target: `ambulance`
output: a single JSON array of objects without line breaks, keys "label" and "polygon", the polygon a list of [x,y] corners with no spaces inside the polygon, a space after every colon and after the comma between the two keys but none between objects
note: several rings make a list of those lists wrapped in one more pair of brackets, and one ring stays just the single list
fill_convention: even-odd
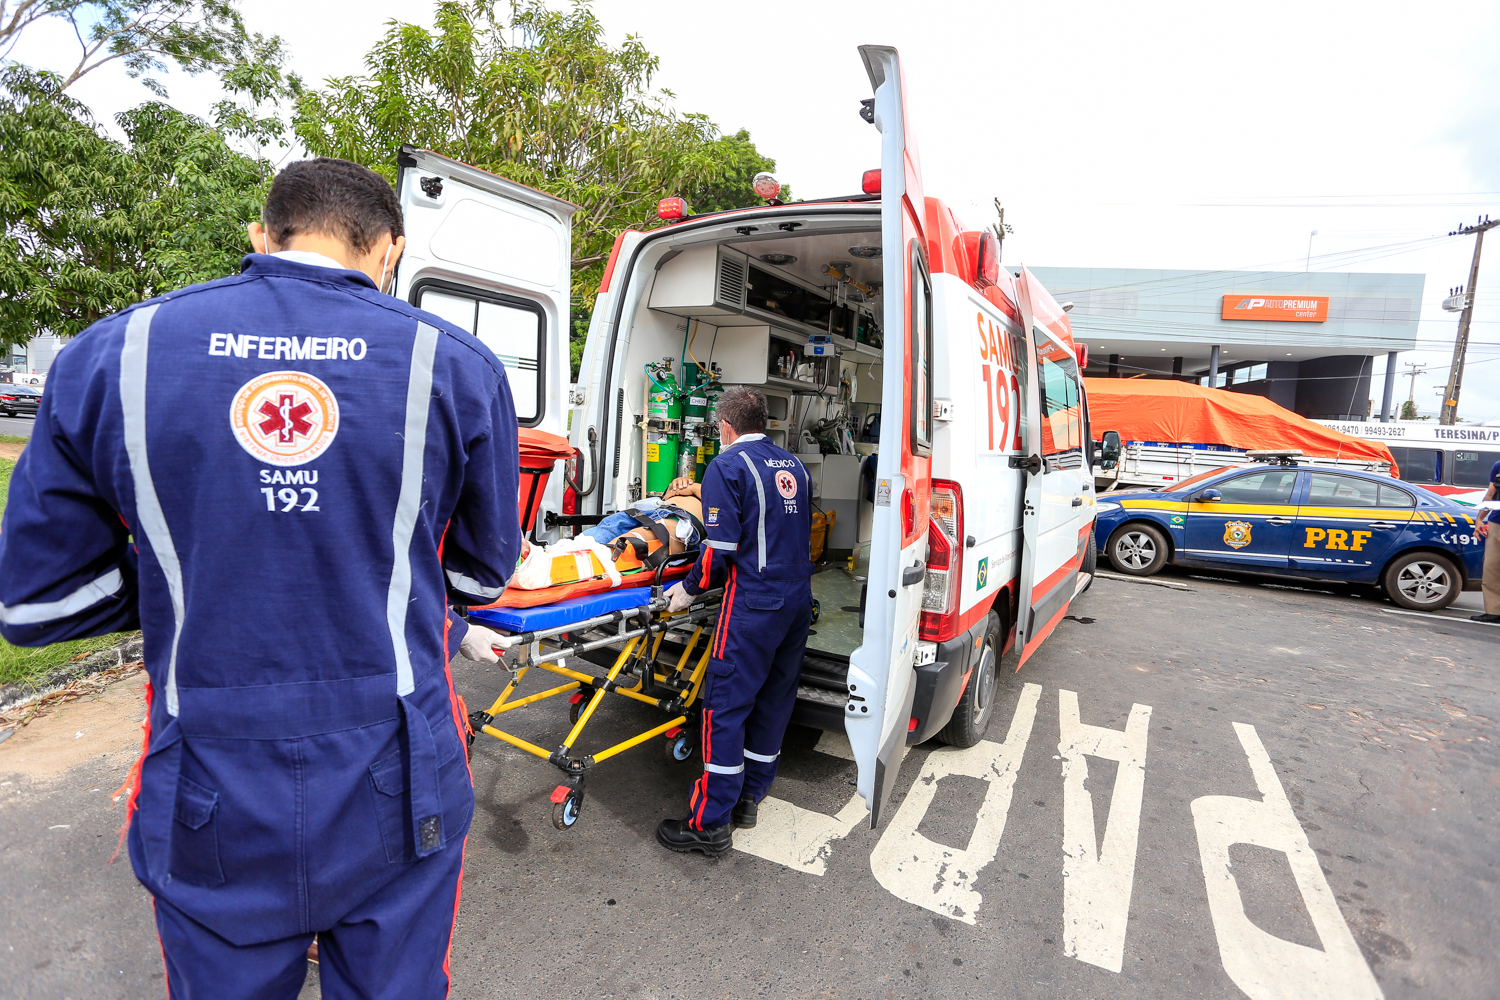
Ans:
[{"label": "ambulance", "polygon": [[533,540],[544,543],[661,491],[676,474],[699,475],[717,452],[712,403],[726,385],[755,385],[770,401],[769,438],[797,454],[809,471],[822,524],[825,565],[812,581],[820,612],[808,644],[794,720],[847,735],[873,825],[879,824],[906,745],[936,738],[961,747],[979,742],[991,718],[1002,673],[1018,670],[1052,632],[1093,576],[1093,446],[1081,378],[1085,347],[1074,342],[1066,313],[1029,271],[1003,268],[994,233],[965,226],[943,202],[925,194],[899,57],[892,47],[860,48],[874,94],[854,112],[880,133],[880,164],[862,175],[859,194],[782,204],[772,182],[760,207],[693,216],[679,198],[662,201],[662,227],[619,234],[605,269],[576,383],[569,384],[570,228],[574,205],[429,152],[403,148],[399,186],[408,239],[396,293],[475,332],[506,363],[521,425],[568,436],[576,457],[543,493]]},{"label": "ambulance", "polygon": [[1477,424],[1440,425],[1429,421],[1355,422],[1317,421],[1342,433],[1368,440],[1379,440],[1389,447],[1399,467],[1399,478],[1467,506],[1474,506],[1482,501],[1487,490],[1491,471],[1500,460],[1500,420]]}]

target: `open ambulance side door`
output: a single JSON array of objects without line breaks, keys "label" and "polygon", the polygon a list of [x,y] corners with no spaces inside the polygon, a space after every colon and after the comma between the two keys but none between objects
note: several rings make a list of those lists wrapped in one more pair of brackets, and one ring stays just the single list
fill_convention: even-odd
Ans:
[{"label": "open ambulance side door", "polygon": [[[438,154],[404,145],[398,153],[398,196],[404,216],[407,243],[392,293],[475,334],[505,365],[520,425],[566,436],[572,216],[577,207],[561,199]],[[548,492],[561,491],[561,476],[552,476]]]},{"label": "open ambulance side door", "polygon": [[873,122],[881,133],[881,204],[883,260],[883,322],[886,333],[879,452],[863,643],[851,656],[846,728],[858,767],[858,789],[871,811],[872,826],[878,826],[902,759],[915,690],[915,659],[926,568],[931,476],[933,345],[932,295],[921,224],[924,203],[918,158],[907,114],[908,104],[896,49],[883,46],[863,46],[859,48],[875,92]]},{"label": "open ambulance side door", "polygon": [[1018,671],[1066,614],[1075,591],[1085,537],[1077,530],[1081,476],[1088,472],[1080,439],[1075,462],[1071,437],[1082,437],[1081,395],[1068,407],[1070,379],[1073,392],[1079,392],[1076,364],[1066,371],[1058,362],[1072,363],[1073,352],[1037,322],[1034,305],[1046,293],[1024,267],[1015,286],[1025,335],[1026,363],[1030,371],[1023,403],[1025,433],[1023,438],[1026,481],[1022,518],[1023,542],[1015,645],[1020,653]]}]

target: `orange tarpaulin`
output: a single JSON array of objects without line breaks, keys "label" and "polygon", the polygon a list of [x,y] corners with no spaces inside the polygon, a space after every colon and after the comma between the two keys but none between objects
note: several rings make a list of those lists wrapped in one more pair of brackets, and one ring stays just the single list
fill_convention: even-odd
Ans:
[{"label": "orange tarpaulin", "polygon": [[1119,431],[1123,441],[1168,444],[1211,444],[1246,450],[1300,449],[1309,458],[1359,458],[1396,464],[1385,443],[1365,440],[1343,434],[1298,415],[1261,396],[1209,388],[1175,380],[1151,379],[1085,378],[1091,434],[1097,439],[1107,430]]}]

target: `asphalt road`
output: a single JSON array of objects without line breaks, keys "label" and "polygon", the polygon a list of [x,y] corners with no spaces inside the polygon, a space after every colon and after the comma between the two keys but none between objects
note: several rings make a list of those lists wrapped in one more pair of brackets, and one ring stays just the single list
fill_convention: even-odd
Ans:
[{"label": "asphalt road", "polygon": [[[1226,581],[1173,571],[1149,583],[1100,578],[1038,655],[1003,686],[987,741],[967,752],[922,745],[906,757],[891,820],[874,832],[849,805],[855,766],[817,732],[793,730],[763,823],[721,859],[667,854],[652,839],[658,819],[683,812],[694,764],[671,764],[656,741],[597,766],[579,825],[560,833],[549,822],[553,769],[483,735],[472,756],[478,799],[452,958],[455,998],[531,997],[1122,998],[1492,998],[1500,973],[1497,824],[1500,629],[1447,617],[1410,616],[1374,598]],[[147,899],[124,863],[106,867],[120,816],[107,802],[133,750],[129,747],[51,778],[0,785],[0,996],[125,998],[160,996],[161,970]],[[607,702],[592,734],[602,745],[650,722],[649,709]],[[486,703],[502,686],[500,672],[457,660],[457,683],[471,706]],[[513,721],[517,733],[550,745],[566,729],[561,707],[549,703]]]},{"label": "asphalt road", "polygon": [[11,417],[0,415],[0,436],[20,436],[29,437],[32,433],[35,423],[35,416],[21,416]]}]

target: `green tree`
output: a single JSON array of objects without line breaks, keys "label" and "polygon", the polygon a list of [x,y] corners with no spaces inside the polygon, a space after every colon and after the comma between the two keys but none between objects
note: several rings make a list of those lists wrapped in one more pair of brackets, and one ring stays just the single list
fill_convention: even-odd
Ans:
[{"label": "green tree", "polygon": [[11,66],[0,75],[0,205],[0,344],[22,344],[41,333],[72,335],[99,318],[148,297],[189,284],[233,274],[248,247],[243,226],[258,215],[272,172],[270,163],[230,149],[224,133],[204,121],[154,101],[115,116],[127,139],[122,143],[106,135],[82,104],[62,93],[66,82],[57,75]]},{"label": "green tree", "polygon": [[507,24],[497,17],[493,0],[443,0],[436,5],[434,29],[392,20],[383,39],[366,55],[366,76],[333,78],[300,99],[295,116],[296,135],[311,153],[355,160],[394,178],[396,148],[408,141],[570,200],[581,209],[574,222],[572,298],[579,313],[590,309],[612,242],[620,230],[657,225],[656,204],[663,197],[681,194],[699,211],[755,204],[748,178],[775,163],[759,154],[745,131],[726,138],[706,116],[675,111],[670,92],[650,89],[659,62],[634,35],[613,47],[585,0],[564,11],[551,11],[539,0],[513,3]]},{"label": "green tree", "polygon": [[163,86],[151,75],[167,68],[169,61],[190,75],[205,71],[222,72],[242,61],[253,39],[246,31],[235,0],[0,0],[0,47],[9,50],[28,29],[45,20],[56,19],[70,23],[81,49],[77,64],[60,80],[60,89],[66,89],[82,77],[109,62],[122,61],[129,75],[138,79],[160,96],[167,96]]},{"label": "green tree", "polygon": [[1399,416],[1400,420],[1414,420],[1419,419],[1416,407],[1413,401],[1409,400],[1402,403]]}]

